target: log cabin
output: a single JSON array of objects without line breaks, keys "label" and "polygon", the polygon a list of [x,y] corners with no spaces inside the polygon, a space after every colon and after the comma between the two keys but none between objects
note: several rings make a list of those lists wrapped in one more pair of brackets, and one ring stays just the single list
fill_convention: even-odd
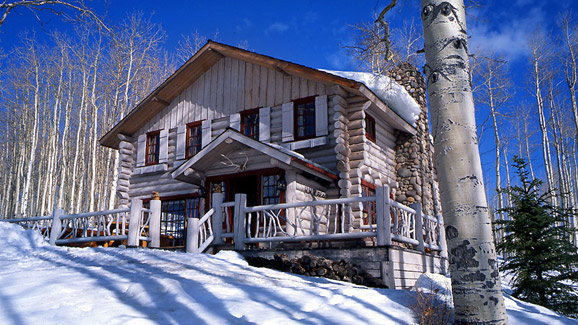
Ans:
[{"label": "log cabin", "polygon": [[[208,40],[201,49],[144,99],[125,117],[101,138],[100,145],[118,150],[120,155],[117,190],[121,208],[129,205],[131,199],[150,199],[152,191],[159,192],[162,204],[161,227],[163,246],[185,246],[185,224],[187,219],[201,217],[211,206],[211,192],[222,192],[224,201],[233,201],[237,193],[246,193],[246,206],[254,206],[345,198],[375,195],[376,188],[387,186],[391,199],[406,205],[418,203],[425,214],[436,216],[441,213],[433,157],[433,148],[428,123],[424,81],[420,73],[410,64],[401,65],[390,72],[388,77],[376,77],[369,74],[320,70]],[[362,225],[376,207],[359,203],[352,211],[352,225]]]}]

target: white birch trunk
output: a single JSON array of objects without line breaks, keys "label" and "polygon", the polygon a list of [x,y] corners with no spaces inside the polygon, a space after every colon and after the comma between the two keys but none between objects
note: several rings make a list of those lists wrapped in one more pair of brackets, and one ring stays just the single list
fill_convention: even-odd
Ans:
[{"label": "white birch trunk", "polygon": [[448,248],[456,322],[475,324],[507,324],[507,319],[502,295],[489,211],[487,204],[477,140],[467,47],[467,37],[464,5],[462,0],[441,1],[437,0],[422,0],[422,18],[425,42],[427,87],[431,111],[435,150],[436,165],[438,173]]},{"label": "white birch trunk", "polygon": [[32,121],[33,126],[31,131],[30,138],[31,144],[27,159],[28,159],[24,187],[20,207],[20,212],[22,216],[26,216],[29,203],[29,194],[31,182],[33,165],[34,165],[38,140],[38,117],[40,102],[40,83],[39,68],[34,46],[30,45],[30,51],[31,59],[30,63],[34,65],[34,77],[35,79],[34,96]]},{"label": "white birch trunk", "polygon": [[[547,180],[548,190],[554,193],[555,186],[552,166],[550,144],[548,137],[548,131],[546,121],[544,114],[544,105],[541,90],[542,79],[541,78],[541,64],[543,63],[542,50],[540,44],[531,47],[532,55],[533,82],[534,90],[534,95],[536,98],[538,110],[539,123],[541,134],[541,141],[543,157]],[[557,200],[555,195],[552,195],[552,204],[557,207]]]}]

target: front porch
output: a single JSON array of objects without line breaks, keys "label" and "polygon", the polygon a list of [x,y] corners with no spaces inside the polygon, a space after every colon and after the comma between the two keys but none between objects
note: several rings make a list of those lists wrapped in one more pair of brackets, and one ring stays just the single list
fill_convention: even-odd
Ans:
[{"label": "front porch", "polygon": [[235,194],[235,201],[223,202],[223,193],[212,193],[212,208],[200,219],[189,218],[188,222],[186,251],[196,253],[208,250],[214,252],[223,249],[233,249],[246,256],[272,257],[274,253],[282,253],[290,256],[315,255],[333,259],[353,260],[374,276],[381,278],[389,288],[410,288],[422,272],[430,272],[446,274],[447,270],[447,254],[441,216],[435,218],[422,213],[420,203],[408,207],[390,199],[388,186],[377,188],[374,196],[346,198],[255,206],[247,206],[247,194]]},{"label": "front porch", "polygon": [[[343,259],[352,261],[366,269],[368,273],[380,278],[390,288],[410,288],[422,272],[447,273],[447,254],[441,216],[434,217],[423,214],[419,203],[408,207],[390,199],[388,186],[376,188],[375,195],[371,196],[253,206],[247,206],[247,194],[236,194],[233,201],[225,202],[223,193],[212,193],[211,208],[201,218],[189,217],[186,223],[186,252],[191,253],[215,252],[222,249],[233,249],[244,255],[267,257],[279,252],[292,256],[315,255],[338,260]],[[142,200],[133,198],[130,209],[126,209],[71,215],[67,215],[61,210],[57,210],[53,216],[8,220],[26,227],[39,229],[52,245],[68,245],[77,243],[114,241],[132,246],[147,246],[153,248],[161,248],[161,201],[154,197],[149,208],[144,208]]]}]

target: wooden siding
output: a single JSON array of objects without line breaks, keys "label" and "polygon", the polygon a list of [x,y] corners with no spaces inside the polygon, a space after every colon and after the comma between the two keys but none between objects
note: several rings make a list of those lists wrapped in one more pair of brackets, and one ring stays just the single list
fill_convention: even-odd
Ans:
[{"label": "wooden siding", "polygon": [[[166,107],[158,114],[153,117],[135,136],[154,130],[174,128],[192,122],[206,119],[211,120],[224,117],[244,110],[254,108],[279,106],[286,102],[305,97],[327,94],[330,86],[294,76],[286,76],[280,72],[253,64],[229,58],[222,58],[199,78],[182,92]],[[272,120],[275,118],[272,111]]]}]

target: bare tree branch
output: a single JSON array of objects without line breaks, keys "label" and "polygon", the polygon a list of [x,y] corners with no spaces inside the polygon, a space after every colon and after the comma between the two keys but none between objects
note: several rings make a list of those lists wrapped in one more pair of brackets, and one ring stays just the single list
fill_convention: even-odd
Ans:
[{"label": "bare tree branch", "polygon": [[[2,26],[10,12],[19,7],[23,7],[33,11],[36,16],[36,11],[45,8],[52,10],[51,6],[58,6],[67,7],[79,12],[80,16],[87,16],[96,21],[98,24],[109,32],[111,31],[98,16],[81,2],[77,4],[60,0],[20,0],[7,3],[5,0],[0,6],[0,26]],[[59,11],[55,11],[56,13],[60,13]]]}]

